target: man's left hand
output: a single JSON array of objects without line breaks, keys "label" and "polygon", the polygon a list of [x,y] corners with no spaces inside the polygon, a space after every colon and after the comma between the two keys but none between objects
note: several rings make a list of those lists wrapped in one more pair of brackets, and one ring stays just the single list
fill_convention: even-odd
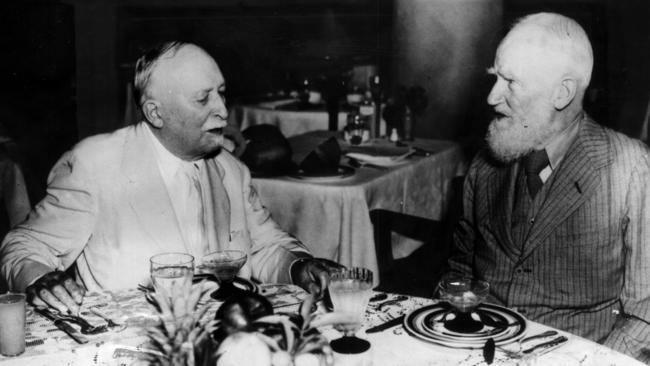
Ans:
[{"label": "man's left hand", "polygon": [[329,283],[330,272],[338,268],[343,268],[345,267],[331,260],[320,258],[301,258],[294,263],[291,268],[291,276],[294,284],[298,285],[312,294],[315,295],[316,299],[321,299],[325,290]]}]

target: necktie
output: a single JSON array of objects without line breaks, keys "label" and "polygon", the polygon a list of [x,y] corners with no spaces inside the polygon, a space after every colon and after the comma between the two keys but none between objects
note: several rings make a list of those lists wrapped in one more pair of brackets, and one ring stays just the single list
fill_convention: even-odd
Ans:
[{"label": "necktie", "polygon": [[534,198],[541,188],[543,184],[543,182],[539,175],[542,170],[549,164],[548,156],[545,150],[536,150],[524,157],[524,164],[527,181],[528,190],[531,198]]},{"label": "necktie", "polygon": [[202,194],[200,180],[200,166],[196,163],[184,164],[183,170],[186,180],[187,195],[185,198],[185,221],[185,227],[183,228],[190,253],[195,254],[199,254],[204,252],[206,241]]}]

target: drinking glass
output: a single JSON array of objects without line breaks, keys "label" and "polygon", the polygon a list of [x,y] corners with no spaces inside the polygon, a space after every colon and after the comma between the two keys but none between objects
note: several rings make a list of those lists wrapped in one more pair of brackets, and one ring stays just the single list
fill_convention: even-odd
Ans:
[{"label": "drinking glass", "polygon": [[477,307],[484,301],[488,294],[489,290],[489,283],[485,281],[475,279],[454,273],[451,273],[444,276],[438,284],[438,291],[441,300],[446,301],[454,308],[454,318],[450,320],[444,319],[445,328],[456,332],[465,333],[473,333],[482,329],[484,324],[472,318],[472,314]]},{"label": "drinking glass", "polygon": [[7,293],[0,296],[0,354],[7,356],[16,356],[22,354],[25,350],[25,330],[26,312],[25,303],[26,295],[21,293]]},{"label": "drinking glass", "polygon": [[194,270],[194,257],[185,253],[164,253],[155,255],[150,258],[150,273],[154,288],[157,292],[161,292],[170,298],[175,294],[188,289],[191,287]]},{"label": "drinking glass", "polygon": [[330,342],[332,349],[338,353],[351,354],[361,353],[367,351],[370,347],[370,342],[356,337],[355,333],[361,326],[372,291],[373,281],[373,275],[372,271],[365,268],[353,267],[349,268],[338,269],[330,275],[329,292],[334,311],[350,315],[350,323],[336,325],[335,328],[344,334],[343,337],[334,340]]},{"label": "drinking glass", "polygon": [[203,270],[213,274],[219,284],[219,288],[211,294],[211,297],[217,300],[224,300],[240,291],[234,286],[233,282],[236,275],[247,260],[247,255],[244,251],[236,250],[224,250],[210,253],[204,256],[199,267]]}]

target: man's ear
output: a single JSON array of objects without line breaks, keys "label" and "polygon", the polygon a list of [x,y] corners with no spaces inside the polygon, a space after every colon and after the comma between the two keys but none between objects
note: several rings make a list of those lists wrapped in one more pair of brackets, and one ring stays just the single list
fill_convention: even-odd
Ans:
[{"label": "man's ear", "polygon": [[146,120],[154,127],[158,128],[162,128],[164,123],[161,117],[160,112],[160,104],[158,101],[151,99],[147,99],[143,104],[142,108],[143,114]]},{"label": "man's ear", "polygon": [[576,96],[577,90],[578,85],[576,80],[572,78],[566,78],[562,79],[561,83],[556,87],[553,97],[553,103],[556,110],[562,110],[568,106],[573,100]]}]

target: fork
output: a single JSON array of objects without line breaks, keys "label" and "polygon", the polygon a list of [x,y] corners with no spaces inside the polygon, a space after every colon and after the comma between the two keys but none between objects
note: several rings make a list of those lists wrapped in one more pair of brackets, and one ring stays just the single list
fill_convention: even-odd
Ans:
[{"label": "fork", "polygon": [[100,317],[106,321],[109,328],[120,328],[116,330],[119,332],[126,328],[126,324],[121,324],[117,323],[110,317],[94,306],[90,306],[89,309],[92,313]]},{"label": "fork", "polygon": [[70,322],[74,322],[80,326],[80,330],[82,334],[97,334],[102,333],[107,331],[106,325],[96,326],[91,324],[86,320],[79,316],[62,314],[59,310],[42,307],[37,307],[36,310],[40,313],[53,320],[61,320]]}]

